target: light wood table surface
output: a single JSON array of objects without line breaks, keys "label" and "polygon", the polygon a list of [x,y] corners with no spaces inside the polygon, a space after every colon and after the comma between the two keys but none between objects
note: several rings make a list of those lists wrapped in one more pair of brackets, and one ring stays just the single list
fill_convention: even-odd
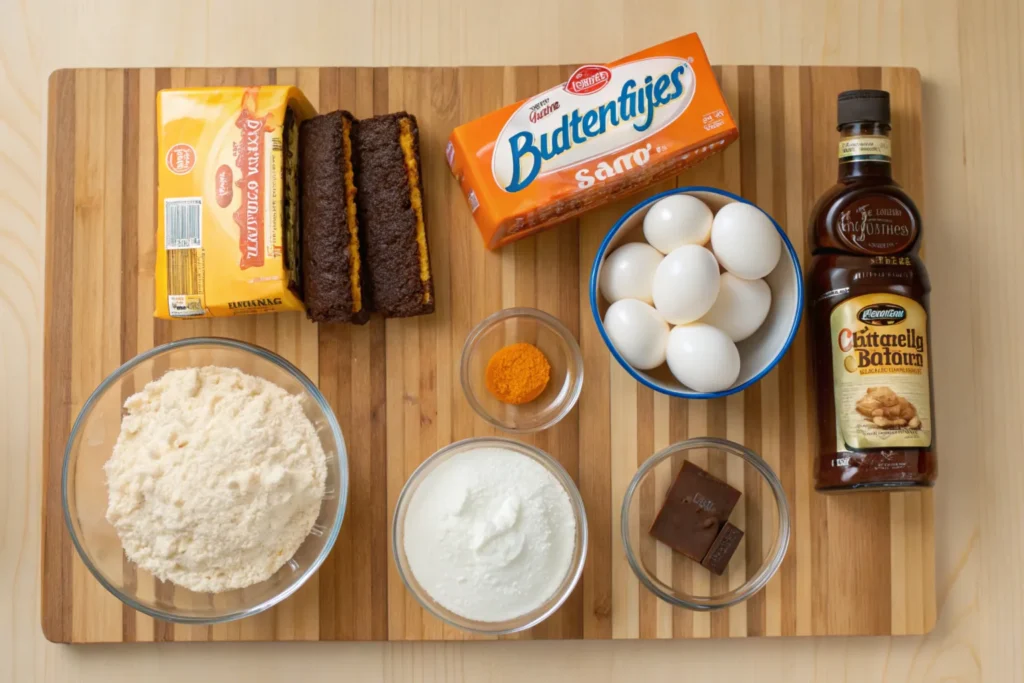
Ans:
[{"label": "light wood table surface", "polygon": [[[277,681],[298,676],[302,681],[547,681],[676,680],[785,682],[1024,681],[1024,423],[1021,303],[1024,284],[1024,78],[1024,7],[1019,0],[667,0],[658,2],[523,0],[398,0],[356,1],[178,0],[158,3],[139,0],[0,0],[0,533],[0,681]],[[72,647],[47,644],[39,626],[40,460],[41,447],[46,78],[54,68],[73,66],[422,65],[565,63],[608,60],[685,32],[699,31],[713,63],[906,65],[920,68],[924,85],[926,258],[934,283],[932,310],[941,472],[936,497],[938,625],[930,636],[907,638],[763,639],[704,642],[513,642],[478,644],[184,644]]]}]

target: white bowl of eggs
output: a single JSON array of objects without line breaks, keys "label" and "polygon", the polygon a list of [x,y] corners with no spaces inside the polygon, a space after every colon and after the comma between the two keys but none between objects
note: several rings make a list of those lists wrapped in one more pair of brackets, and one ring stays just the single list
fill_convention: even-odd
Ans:
[{"label": "white bowl of eggs", "polygon": [[597,252],[590,279],[590,305],[600,334],[618,363],[640,383],[661,393],[683,398],[718,398],[744,390],[769,372],[789,349],[800,322],[803,303],[802,278],[797,254],[781,227],[764,211],[735,194],[708,187],[681,187],[650,197],[627,211],[611,229]]}]

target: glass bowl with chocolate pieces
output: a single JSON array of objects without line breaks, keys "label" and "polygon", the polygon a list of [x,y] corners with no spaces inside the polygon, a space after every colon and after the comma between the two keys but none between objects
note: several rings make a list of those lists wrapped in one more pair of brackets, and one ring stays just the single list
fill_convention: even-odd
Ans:
[{"label": "glass bowl with chocolate pieces", "polygon": [[654,454],[639,469],[628,487],[622,503],[620,532],[628,562],[643,586],[662,600],[679,607],[701,611],[722,609],[743,602],[762,589],[781,566],[790,540],[791,526],[788,505],[782,484],[768,463],[748,448],[724,439],[705,437],[678,442]]}]

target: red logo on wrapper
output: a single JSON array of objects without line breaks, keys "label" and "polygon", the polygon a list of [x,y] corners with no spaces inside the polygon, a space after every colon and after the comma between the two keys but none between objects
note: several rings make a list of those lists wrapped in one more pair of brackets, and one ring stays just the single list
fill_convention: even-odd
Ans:
[{"label": "red logo on wrapper", "polygon": [[240,178],[235,184],[241,192],[241,204],[232,216],[239,228],[240,269],[264,266],[265,157],[264,133],[274,129],[268,122],[269,116],[259,117],[254,114],[258,88],[249,88],[243,97],[242,109],[235,124],[241,130],[241,140],[234,144],[235,164],[240,172]]},{"label": "red logo on wrapper", "polygon": [[601,65],[586,65],[577,69],[566,83],[564,87],[567,92],[576,95],[588,95],[599,91],[611,80],[611,70]]},{"label": "red logo on wrapper", "polygon": [[222,164],[217,170],[215,177],[215,193],[217,204],[222,208],[227,208],[230,204],[233,197],[233,189],[232,181],[233,177],[232,170],[227,164]]},{"label": "red logo on wrapper", "polygon": [[190,145],[183,143],[179,143],[170,147],[167,152],[166,159],[166,165],[171,172],[178,175],[184,175],[190,172],[195,165],[196,161],[196,153],[194,148]]}]

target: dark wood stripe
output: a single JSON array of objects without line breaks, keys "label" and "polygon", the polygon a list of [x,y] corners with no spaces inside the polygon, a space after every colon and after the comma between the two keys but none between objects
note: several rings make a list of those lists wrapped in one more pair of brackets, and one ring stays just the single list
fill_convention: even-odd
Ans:
[{"label": "dark wood stripe", "polygon": [[354,552],[352,537],[360,516],[359,507],[365,494],[365,485],[360,476],[360,465],[363,460],[359,455],[359,448],[366,445],[354,441],[351,429],[351,392],[348,385],[349,372],[348,361],[350,357],[348,339],[348,326],[336,325],[320,325],[319,330],[319,378],[318,385],[325,398],[331,406],[346,437],[350,475],[349,503],[341,533],[333,549],[324,562],[318,574],[319,624],[320,638],[330,640],[351,638],[352,595],[343,592],[351,587],[348,564],[351,563]]},{"label": "dark wood stripe", "polygon": [[[578,408],[579,420],[586,425],[579,433],[579,459],[588,463],[579,473],[579,485],[589,521],[590,548],[582,579],[583,601],[583,638],[606,639],[612,637],[612,580],[611,563],[612,533],[618,533],[610,525],[612,506],[621,503],[611,499],[610,373],[609,358],[593,320],[581,322],[579,340],[586,370]],[[580,263],[591,263],[599,244],[594,236],[589,235],[580,242]],[[608,229],[607,225],[584,216],[580,221],[580,232]],[[578,294],[580,312],[589,310],[589,292],[581,288]]]},{"label": "dark wood stripe", "polygon": [[[748,467],[745,471],[744,499],[746,504],[745,511],[745,526],[750,532],[745,535],[748,576],[762,564],[766,551],[761,532],[763,521],[762,507],[767,504],[765,483]],[[761,391],[756,385],[744,391],[744,423],[745,441],[743,445],[761,456],[763,450],[761,411]],[[747,636],[765,636],[766,626],[766,595],[764,589],[747,600]]]},{"label": "dark wood stripe", "polygon": [[882,86],[882,70],[878,67],[861,67],[857,69],[857,75],[859,83],[859,87],[865,89],[880,89]]},{"label": "dark wood stripe", "polygon": [[121,296],[121,357],[123,363],[138,353],[137,325],[138,293],[138,180],[139,126],[139,69],[124,70],[123,123],[123,140],[121,166],[122,187],[121,210],[121,259],[122,263]]},{"label": "dark wood stripe", "polygon": [[[170,342],[172,338],[171,321],[154,318],[154,345],[157,346]],[[155,91],[171,87],[171,69],[156,69],[154,76]],[[152,217],[154,228],[158,223],[158,208],[155,196],[148,200],[152,202]],[[153,134],[151,146],[153,158],[159,163],[157,136]],[[158,183],[158,167],[154,163],[152,185],[156,190]]]},{"label": "dark wood stripe", "polygon": [[47,639],[54,642],[71,642],[73,549],[62,511],[61,490],[63,451],[71,428],[71,333],[73,300],[71,264],[74,244],[75,130],[75,71],[61,70],[52,75],[49,83],[46,272],[47,283],[45,299],[44,399],[43,430],[44,439],[43,506],[45,512],[43,554],[42,627]]},{"label": "dark wood stripe", "polygon": [[[819,194],[828,185],[825,181],[818,183],[816,179],[821,155],[834,156],[824,151],[832,136],[818,127],[815,117],[823,115],[815,108],[815,97],[820,89],[818,85],[819,77],[808,67],[802,67],[800,71],[801,117],[804,124],[811,132],[802,149],[801,165],[803,205],[810,210]],[[813,494],[810,498],[810,515],[814,522],[811,526],[811,573],[814,578],[812,582],[812,632],[816,635],[829,634],[829,585],[831,580],[828,562],[828,519],[825,496]],[[812,468],[820,447],[818,425],[813,418],[809,423],[811,450],[806,456],[812,459]],[[812,360],[807,357],[807,382],[804,388],[813,406],[816,400],[815,375]],[[806,269],[810,264],[810,250],[805,246],[802,252]],[[809,326],[809,317],[805,311],[804,326]]]},{"label": "dark wood stripe", "polygon": [[385,325],[383,319],[376,319],[370,322],[370,342],[371,346],[370,363],[370,449],[369,454],[372,497],[369,528],[376,531],[370,532],[370,572],[372,579],[370,586],[371,623],[368,640],[386,640],[388,636],[388,565],[390,553],[387,530],[390,520],[388,513],[387,490],[386,377],[387,367]]},{"label": "dark wood stripe", "polygon": [[[550,233],[551,243],[540,242],[535,254],[533,273],[536,280],[537,301],[542,310],[550,310],[564,323],[574,337],[578,339],[582,315],[592,318],[588,308],[581,311],[580,298],[579,224],[574,222]],[[556,427],[553,442],[547,451],[557,457],[575,482],[579,482],[581,467],[579,443],[580,431],[580,411],[575,409]],[[566,638],[583,638],[584,608],[583,592],[578,586],[559,613],[558,631],[553,637]],[[544,260],[550,250],[551,263]]]},{"label": "dark wood stripe", "polygon": [[[154,319],[153,333],[155,347],[172,341],[172,321]],[[174,625],[170,622],[154,619],[153,638],[155,642],[166,642],[174,640]],[[155,599],[169,601],[173,599],[173,587],[170,583],[156,581],[155,586]],[[157,91],[171,86],[171,74],[170,69],[157,69],[155,73],[155,87]],[[152,138],[152,150],[153,158],[159,163],[156,134]],[[153,226],[157,225],[159,208],[153,196]],[[157,175],[158,167],[154,163],[152,187],[157,188]],[[154,376],[161,374],[169,368],[154,365]]]},{"label": "dark wood stripe", "polygon": [[[657,542],[647,532],[653,522],[656,513],[655,504],[656,489],[654,476],[648,476],[641,486],[639,494],[639,524],[640,530],[639,543],[640,561],[647,567],[654,569],[657,565]],[[638,384],[636,406],[636,462],[637,468],[652,455],[654,450],[654,391]],[[657,606],[659,599],[641,585],[637,588],[639,592],[639,638],[657,638]]]},{"label": "dark wood stripe", "polygon": [[[388,607],[391,599],[388,593],[388,566],[390,555],[387,530],[390,520],[388,508],[386,402],[387,355],[386,350],[386,324],[382,318],[376,317],[368,324],[369,342],[369,404],[363,418],[369,424],[367,456],[370,496],[367,532],[365,536],[370,553],[366,569],[370,587],[366,600],[366,611],[370,615],[363,627],[361,638],[369,640],[386,640],[388,632]],[[354,109],[358,113],[374,111],[378,90],[387,93],[388,83],[386,79],[376,79],[376,69],[356,69]],[[429,192],[424,200],[426,211],[431,211]],[[423,179],[426,187],[434,181],[427,177]],[[432,261],[436,259],[436,252],[431,252]],[[435,277],[435,296],[437,296],[437,282]]]},{"label": "dark wood stripe", "polygon": [[373,115],[379,115],[389,113],[391,110],[389,103],[389,68],[373,68]]},{"label": "dark wood stripe", "polygon": [[[772,213],[777,222],[791,236],[804,234],[799,225],[803,220],[803,214],[790,215],[786,194],[787,172],[784,67],[770,67],[771,142],[774,172],[772,176]],[[795,393],[794,380],[796,357],[791,348],[774,371],[778,381],[779,407],[779,469],[778,474],[791,508],[795,505],[796,498],[795,439]],[[781,584],[781,635],[796,635],[796,538],[794,533],[784,562],[777,579]]]},{"label": "dark wood stripe", "polygon": [[757,197],[757,181],[756,128],[756,110],[757,106],[754,81],[754,68],[749,66],[738,67],[738,79],[739,103],[737,116],[739,128],[741,132],[740,138],[733,145],[739,145],[741,157],[741,193],[744,198],[756,203]]},{"label": "dark wood stripe", "polygon": [[[690,402],[684,399],[669,398],[669,444],[676,444],[689,438],[688,419],[688,410]],[[675,588],[685,591],[689,590],[693,568],[693,561],[678,553],[672,552],[672,583]],[[690,638],[693,634],[693,613],[683,609],[674,608],[672,612],[673,618],[673,638]],[[673,457],[671,477],[673,481],[683,464],[685,458],[679,457]]]},{"label": "dark wood stripe", "polygon": [[[138,167],[139,125],[139,69],[124,70],[124,86],[122,120],[123,134],[121,169],[122,182],[121,209],[121,363],[125,362],[138,354]],[[136,610],[122,605],[122,640],[133,643],[136,639]],[[137,579],[136,565],[124,557],[122,570],[124,582],[129,591],[135,591]],[[137,389],[132,385],[126,385],[126,391],[129,395]]]},{"label": "dark wood stripe", "polygon": [[[740,167],[742,197],[757,203],[757,136],[769,132],[756,130],[756,103],[753,67],[745,66],[738,69],[739,91],[738,123],[741,133],[739,141],[741,158]],[[761,508],[763,483],[747,468],[745,477],[744,496],[746,505],[745,528],[753,531],[745,535],[748,573],[762,564],[764,553],[760,530],[762,526]],[[761,389],[758,383],[742,393],[744,404],[744,445],[759,455],[763,452],[761,425]],[[762,590],[747,601],[747,634],[753,636],[765,635],[766,612],[765,595]]]},{"label": "dark wood stripe", "polygon": [[[348,431],[350,394],[343,385],[349,378],[349,369],[341,364],[349,358],[346,335],[347,327],[336,325],[319,325],[318,330],[318,386],[333,410],[343,431],[349,438],[346,447],[349,454],[350,482],[349,497],[355,496],[353,481],[353,458],[357,448]],[[345,588],[339,585],[345,573],[340,566],[351,558],[351,536],[355,523],[352,517],[356,502],[350,499],[341,533],[337,542],[318,572],[319,626],[320,638],[326,640],[343,639],[347,630],[346,615],[351,616],[352,611],[345,596],[339,592]],[[319,70],[319,102],[318,111],[326,113],[341,108],[337,68],[325,68]]]}]

